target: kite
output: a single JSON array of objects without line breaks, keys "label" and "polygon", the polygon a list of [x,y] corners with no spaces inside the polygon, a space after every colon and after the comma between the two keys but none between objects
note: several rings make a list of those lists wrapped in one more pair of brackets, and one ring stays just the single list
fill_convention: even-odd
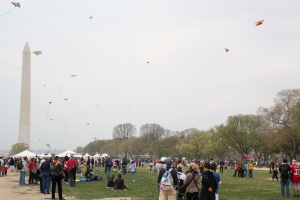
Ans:
[{"label": "kite", "polygon": [[65,99],[63,100],[67,100],[69,99]]},{"label": "kite", "polygon": [[[48,113],[50,106],[52,102],[49,102],[48,111],[47,109],[46,119],[48,117]],[[51,118],[51,120],[52,120],[52,119]]]},{"label": "kite", "polygon": [[225,51],[228,52],[230,50],[226,48],[225,47]]},{"label": "kite", "polygon": [[33,53],[34,53],[38,56],[39,54],[43,54],[42,53],[41,51],[33,51]]},{"label": "kite", "polygon": [[90,18],[90,20],[94,17],[92,16],[88,17]]},{"label": "kite", "polygon": [[89,125],[89,123],[86,124]]},{"label": "kite", "polygon": [[16,2],[11,2],[15,7],[19,7],[20,9],[20,3]]},{"label": "kite", "polygon": [[146,62],[146,64],[139,69],[141,69],[145,67],[146,65],[150,63],[151,62]]},{"label": "kite", "polygon": [[264,20],[259,21],[255,22],[256,26],[262,25]]},{"label": "kite", "polygon": [[71,75],[71,77],[76,77],[78,75]]}]

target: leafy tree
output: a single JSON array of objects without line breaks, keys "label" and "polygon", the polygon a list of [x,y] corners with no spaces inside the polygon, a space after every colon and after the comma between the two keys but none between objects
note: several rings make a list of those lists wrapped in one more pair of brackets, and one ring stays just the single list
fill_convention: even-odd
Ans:
[{"label": "leafy tree", "polygon": [[122,140],[127,140],[132,137],[135,136],[136,132],[136,130],[135,126],[129,123],[125,123],[127,124],[120,124],[115,127],[114,126],[113,133],[113,138],[118,138]]},{"label": "leafy tree", "polygon": [[254,115],[243,115],[239,114],[241,115],[232,116],[228,117],[227,121],[225,125],[216,126],[218,132],[224,143],[233,148],[238,152],[247,154],[253,150],[256,146],[258,146],[260,138],[260,122],[259,117],[258,117]]},{"label": "leafy tree", "polygon": [[77,148],[76,146],[75,152],[80,153],[84,153],[84,147],[80,146],[78,146]]},{"label": "leafy tree", "polygon": [[10,149],[9,155],[14,155],[19,153],[25,150],[29,150],[29,148],[28,144],[24,143],[15,143],[17,144],[13,144],[11,147],[11,151]]}]

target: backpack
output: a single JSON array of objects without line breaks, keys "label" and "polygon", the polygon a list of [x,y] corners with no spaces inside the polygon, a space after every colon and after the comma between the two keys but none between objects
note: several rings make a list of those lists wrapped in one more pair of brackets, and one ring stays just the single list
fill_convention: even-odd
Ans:
[{"label": "backpack", "polygon": [[288,165],[287,164],[283,164],[285,165],[282,165],[281,170],[281,177],[284,178],[290,178],[290,173],[288,169]]},{"label": "backpack", "polygon": [[17,169],[20,170],[24,169],[23,168],[23,165],[21,160],[17,165]]},{"label": "backpack", "polygon": [[171,167],[168,171],[165,167],[164,170],[165,168],[165,172],[162,177],[160,183],[160,190],[165,191],[169,191],[173,188],[174,184],[174,181],[171,173],[172,169]]},{"label": "backpack", "polygon": [[113,166],[113,162],[110,160],[108,160],[107,163],[107,167],[112,167]]}]

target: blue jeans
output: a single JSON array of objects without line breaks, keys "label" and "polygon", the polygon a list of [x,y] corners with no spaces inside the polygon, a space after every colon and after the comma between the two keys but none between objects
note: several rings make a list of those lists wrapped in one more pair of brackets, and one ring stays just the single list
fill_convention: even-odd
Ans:
[{"label": "blue jeans", "polygon": [[50,177],[49,173],[43,173],[42,176],[42,190],[44,194],[47,193],[51,192],[50,191],[51,175]]},{"label": "blue jeans", "polygon": [[25,181],[26,171],[20,171],[20,179],[19,184],[21,185],[25,185]]},{"label": "blue jeans", "polygon": [[282,198],[284,195],[284,191],[286,188],[286,196],[289,197],[290,193],[289,187],[290,183],[290,178],[280,178],[281,194]]},{"label": "blue jeans", "polygon": [[110,177],[111,167],[106,167],[107,173],[107,179],[111,178]]},{"label": "blue jeans", "polygon": [[127,166],[126,165],[122,165],[122,174],[126,175],[126,168]]},{"label": "blue jeans", "polygon": [[248,170],[244,169],[244,178],[247,178],[247,174]]},{"label": "blue jeans", "polygon": [[248,173],[249,177],[249,178],[253,178],[253,170],[251,169],[249,169],[249,175]]},{"label": "blue jeans", "polygon": [[131,172],[132,180],[135,180],[134,177],[135,172]]}]

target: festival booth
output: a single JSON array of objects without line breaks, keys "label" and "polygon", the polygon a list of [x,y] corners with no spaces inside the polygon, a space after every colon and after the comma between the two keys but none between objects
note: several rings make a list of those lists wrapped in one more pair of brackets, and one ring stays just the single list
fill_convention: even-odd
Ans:
[{"label": "festival booth", "polygon": [[13,156],[14,157],[24,157],[25,156],[29,158],[36,157],[36,154],[27,150],[24,151],[19,153]]},{"label": "festival booth", "polygon": [[39,158],[44,158],[46,156],[43,152],[42,154],[38,155]]},{"label": "festival booth", "polygon": [[106,153],[104,153],[104,155],[103,153],[101,157],[108,157],[110,156]]}]

